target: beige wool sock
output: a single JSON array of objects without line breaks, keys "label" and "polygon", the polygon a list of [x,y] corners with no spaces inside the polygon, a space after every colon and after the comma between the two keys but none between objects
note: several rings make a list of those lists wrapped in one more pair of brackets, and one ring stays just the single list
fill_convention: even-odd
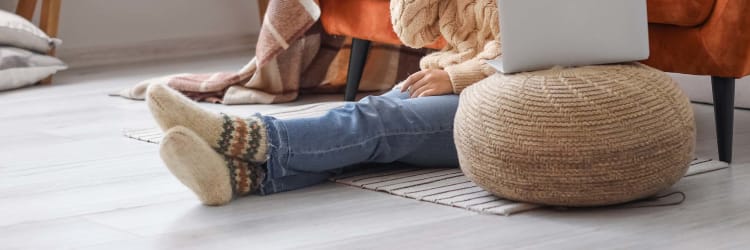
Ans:
[{"label": "beige wool sock", "polygon": [[161,157],[172,174],[185,185],[193,191],[204,204],[214,206],[223,205],[231,201],[233,197],[246,195],[258,190],[265,173],[262,168],[235,158],[227,157],[216,152],[198,135],[185,127],[177,126],[167,131],[161,143],[160,153]]},{"label": "beige wool sock", "polygon": [[153,116],[164,132],[176,126],[183,126],[195,132],[213,148],[225,155],[251,162],[261,163],[266,161],[267,155],[267,134],[265,126],[258,117],[242,118],[209,111],[202,108],[193,101],[167,86],[160,84],[150,85],[147,91],[146,100]]}]

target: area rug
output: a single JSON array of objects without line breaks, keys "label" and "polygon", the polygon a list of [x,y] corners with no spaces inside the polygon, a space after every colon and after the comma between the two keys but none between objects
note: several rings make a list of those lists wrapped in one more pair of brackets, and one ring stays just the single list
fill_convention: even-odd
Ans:
[{"label": "area rug", "polygon": [[[357,172],[334,178],[335,182],[374,191],[379,191],[412,199],[465,209],[485,214],[508,215],[538,208],[543,206],[513,201],[497,197],[477,186],[472,182],[457,168],[426,169],[410,168],[398,168],[390,167],[390,169],[373,169],[362,172]],[[692,176],[727,168],[730,166],[726,163],[709,159],[695,159],[691,164],[685,177]],[[673,192],[669,194],[659,194],[665,199],[647,200],[627,204],[622,207],[657,206],[676,203],[671,199]]]},{"label": "area rug", "polygon": [[[542,207],[541,205],[511,201],[493,195],[477,186],[462,174],[459,168],[417,168],[393,164],[343,174],[331,179],[333,182],[417,200],[459,208],[485,214],[502,215],[509,215]],[[320,115],[331,109],[343,105],[340,102],[314,104],[282,109],[264,113],[268,115],[272,115],[280,119],[307,117]],[[727,163],[708,159],[696,159],[691,164],[685,177],[697,175],[730,167]],[[162,132],[157,128],[149,128],[147,129],[127,129],[123,131],[126,137],[145,142],[158,144],[162,137]],[[647,206],[660,206],[659,202],[650,200]],[[638,204],[631,203],[625,206],[638,207]]]}]

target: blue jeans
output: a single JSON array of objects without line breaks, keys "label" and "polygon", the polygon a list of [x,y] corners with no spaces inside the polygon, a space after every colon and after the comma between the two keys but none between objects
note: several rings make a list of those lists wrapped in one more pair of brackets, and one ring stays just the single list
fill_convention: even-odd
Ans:
[{"label": "blue jeans", "polygon": [[447,166],[458,167],[458,160],[453,138],[453,125],[459,99],[458,95],[435,96],[410,99],[406,93],[401,93],[397,89],[380,96],[369,96],[356,103],[348,103],[342,107],[331,110],[321,117],[283,120],[268,116],[262,117],[267,127],[269,151],[266,178],[259,189],[262,195],[297,189],[323,182],[333,174],[346,167],[362,163],[385,163],[400,162],[418,166],[436,167]]}]

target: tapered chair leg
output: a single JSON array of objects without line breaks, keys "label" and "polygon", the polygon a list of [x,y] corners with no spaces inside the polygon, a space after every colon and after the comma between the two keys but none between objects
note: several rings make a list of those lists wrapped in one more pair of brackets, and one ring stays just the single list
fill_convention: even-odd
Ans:
[{"label": "tapered chair leg", "polygon": [[35,9],[37,4],[37,0],[19,0],[16,9],[16,14],[27,19],[28,20],[32,20],[33,18]]},{"label": "tapered chair leg", "polygon": [[711,77],[714,106],[717,139],[718,143],[719,159],[725,162],[732,162],[733,131],[734,115],[735,78],[716,77]]},{"label": "tapered chair leg", "polygon": [[346,89],[345,96],[345,101],[355,101],[355,100],[364,68],[368,53],[370,44],[370,41],[361,39],[353,38],[351,52],[349,62],[347,77]]}]

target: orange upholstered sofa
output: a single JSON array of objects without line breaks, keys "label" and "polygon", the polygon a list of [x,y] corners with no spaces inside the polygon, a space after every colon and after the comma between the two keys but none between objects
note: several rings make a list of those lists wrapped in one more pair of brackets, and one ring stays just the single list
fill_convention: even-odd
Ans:
[{"label": "orange upholstered sofa", "polygon": [[[668,72],[711,76],[715,107],[715,115],[719,155],[722,161],[731,162],[734,100],[734,79],[750,75],[750,0],[647,0],[648,8],[651,57],[643,63]],[[322,12],[321,21],[326,31],[331,34],[354,37],[347,86],[347,100],[353,100],[357,89],[370,41],[399,44],[399,40],[391,27],[389,9],[389,0],[319,0]],[[437,48],[442,47],[442,42],[438,42],[430,47]]]}]

